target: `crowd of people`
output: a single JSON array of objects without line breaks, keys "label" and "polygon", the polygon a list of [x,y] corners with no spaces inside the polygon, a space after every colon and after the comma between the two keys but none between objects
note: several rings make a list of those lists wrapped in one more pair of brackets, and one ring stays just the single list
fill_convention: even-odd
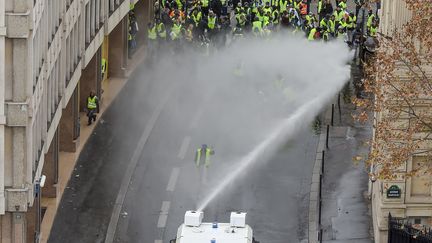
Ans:
[{"label": "crowd of people", "polygon": [[[284,30],[305,35],[307,39],[313,41],[317,40],[328,41],[339,37],[348,43],[352,43],[358,34],[363,34],[358,19],[360,9],[365,6],[364,0],[353,0],[356,6],[355,11],[349,11],[347,0],[316,0],[312,1],[300,0],[158,0],[155,4],[156,12],[154,21],[148,24],[148,33],[149,47],[152,48],[159,44],[169,43],[176,47],[206,43],[218,47],[224,46],[227,42],[227,38],[234,40],[250,35],[257,38],[268,38],[274,33]],[[370,8],[365,19],[367,35],[374,37],[377,33],[378,19],[374,11]]]}]

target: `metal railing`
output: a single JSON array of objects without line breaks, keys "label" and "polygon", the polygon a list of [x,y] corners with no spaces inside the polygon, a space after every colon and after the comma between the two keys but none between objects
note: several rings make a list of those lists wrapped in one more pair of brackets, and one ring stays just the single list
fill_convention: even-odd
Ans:
[{"label": "metal railing", "polygon": [[420,227],[416,227],[416,226],[410,223],[405,219],[393,218],[389,212],[388,223],[388,243],[432,243],[432,231],[430,227],[426,227],[424,226]]}]

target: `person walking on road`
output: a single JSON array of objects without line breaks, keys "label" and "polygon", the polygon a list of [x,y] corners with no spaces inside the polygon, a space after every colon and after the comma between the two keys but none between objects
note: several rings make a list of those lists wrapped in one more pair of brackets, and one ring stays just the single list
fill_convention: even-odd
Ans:
[{"label": "person walking on road", "polygon": [[205,144],[204,144],[199,148],[197,150],[195,156],[195,161],[198,168],[201,165],[205,165],[207,168],[210,164],[210,156],[214,154],[214,150],[213,150]]},{"label": "person walking on road", "polygon": [[99,104],[98,97],[96,96],[94,91],[91,91],[87,99],[87,111],[88,121],[88,125],[91,125],[92,121],[96,121],[96,113],[99,113]]}]

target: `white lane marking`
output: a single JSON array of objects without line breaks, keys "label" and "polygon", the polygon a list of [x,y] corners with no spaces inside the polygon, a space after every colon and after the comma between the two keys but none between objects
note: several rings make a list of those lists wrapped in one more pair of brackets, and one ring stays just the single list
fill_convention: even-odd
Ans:
[{"label": "white lane marking", "polygon": [[169,97],[171,92],[168,92],[166,96],[159,104],[153,112],[152,116],[147,124],[130,161],[125,174],[122,181],[120,189],[118,195],[116,199],[106,234],[105,243],[111,243],[113,242],[120,214],[130,182],[142,151],[161,112]]},{"label": "white lane marking", "polygon": [[185,158],[188,148],[190,144],[191,138],[190,136],[185,136],[183,140],[178,154],[178,159],[179,157],[182,161]]},{"label": "white lane marking", "polygon": [[169,210],[170,206],[170,201],[163,201],[162,204],[161,208],[161,212],[160,212],[161,214],[165,213],[167,214]]},{"label": "white lane marking", "polygon": [[163,243],[163,241],[161,240],[155,240],[154,243]]},{"label": "white lane marking", "polygon": [[170,206],[170,201],[164,201],[162,202],[161,211],[158,220],[157,227],[160,228],[165,228],[167,222],[168,214]]},{"label": "white lane marking", "polygon": [[167,220],[168,215],[166,214],[162,215],[159,215],[159,217],[157,225],[158,228],[165,228]]},{"label": "white lane marking", "polygon": [[167,191],[173,192],[175,189],[177,181],[179,176],[180,170],[179,168],[173,168],[167,185],[166,190]]}]

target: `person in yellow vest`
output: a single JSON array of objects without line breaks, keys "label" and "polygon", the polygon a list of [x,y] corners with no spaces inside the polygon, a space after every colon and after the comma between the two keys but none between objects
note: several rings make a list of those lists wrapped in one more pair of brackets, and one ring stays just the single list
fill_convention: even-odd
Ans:
[{"label": "person in yellow vest", "polygon": [[107,70],[107,61],[106,59],[102,57],[101,60],[101,76],[103,81],[105,79],[105,75]]},{"label": "person in yellow vest", "polygon": [[164,44],[166,42],[167,32],[165,25],[165,24],[158,19],[157,22],[157,34],[159,39],[159,43],[162,44]]},{"label": "person in yellow vest", "polygon": [[317,21],[316,17],[311,11],[309,14],[305,16],[305,23],[306,27],[308,27],[315,26],[315,24]]},{"label": "person in yellow vest", "polygon": [[271,13],[269,12],[263,15],[263,22],[262,20],[263,24],[263,31],[265,26],[266,27],[269,26],[271,18],[272,18],[271,15]]},{"label": "person in yellow vest", "polygon": [[197,150],[195,156],[195,162],[197,167],[201,166],[199,165],[204,165],[207,167],[209,166],[211,162],[210,157],[212,155],[214,155],[214,150],[213,150],[205,144],[204,144],[199,148]]},{"label": "person in yellow vest", "polygon": [[347,28],[349,31],[353,31],[356,28],[357,24],[357,17],[353,14],[355,13],[350,13],[348,17],[347,18]]},{"label": "person in yellow vest", "polygon": [[91,91],[87,99],[87,111],[88,121],[88,125],[92,125],[92,121],[96,121],[96,113],[99,113],[99,104],[98,97],[96,96],[94,91]]},{"label": "person in yellow vest", "polygon": [[233,73],[234,77],[239,78],[243,78],[245,74],[244,71],[244,63],[243,61],[239,61],[241,62],[237,63],[233,71]]},{"label": "person in yellow vest", "polygon": [[157,26],[153,23],[149,23],[148,26],[148,36],[149,42],[156,42],[157,38]]},{"label": "person in yellow vest", "polygon": [[137,46],[135,38],[135,34],[134,34],[131,26],[129,26],[128,33],[128,54],[129,58],[131,58],[133,53],[134,53],[136,46]]},{"label": "person in yellow vest", "polygon": [[196,28],[197,27],[198,27],[202,19],[202,12],[197,9],[199,8],[195,8],[192,13],[191,16],[191,18]]},{"label": "person in yellow vest", "polygon": [[322,20],[325,15],[323,9],[323,0],[318,0],[317,8],[317,12],[319,19],[320,22]]},{"label": "person in yellow vest", "polygon": [[255,17],[255,18],[252,24],[252,31],[253,33],[256,37],[261,36],[263,29],[262,30],[263,26],[262,21],[260,21],[258,17]]},{"label": "person in yellow vest", "polygon": [[327,17],[323,17],[325,18],[322,18],[319,24],[319,27],[322,28],[328,29],[329,27],[329,25]]},{"label": "person in yellow vest", "polygon": [[334,37],[336,36],[336,25],[335,16],[333,15],[331,15],[329,20],[328,21],[328,29],[330,34]]},{"label": "person in yellow vest", "polygon": [[217,31],[217,18],[215,14],[212,10],[210,10],[207,19],[207,23],[206,28],[208,32],[208,36],[210,40],[213,40],[213,37],[216,35]]},{"label": "person in yellow vest", "polygon": [[180,39],[181,37],[182,25],[179,19],[176,19],[176,21],[173,25],[171,29],[171,31],[170,36],[172,41],[176,41]]},{"label": "person in yellow vest", "polygon": [[316,39],[317,38],[318,28],[314,27],[310,30],[310,31],[308,35],[308,38],[306,38],[310,41],[312,41]]},{"label": "person in yellow vest", "polygon": [[271,21],[273,26],[273,30],[278,30],[278,28],[280,21],[280,15],[278,9],[275,8],[273,12],[272,13],[272,19]]},{"label": "person in yellow vest", "polygon": [[377,21],[373,21],[373,23],[371,25],[368,29],[368,35],[372,37],[376,37],[377,33],[378,25]]},{"label": "person in yellow vest", "polygon": [[347,5],[346,0],[341,0],[338,5],[344,12],[347,8]]},{"label": "person in yellow vest", "polygon": [[154,57],[157,47],[157,25],[151,22],[149,23],[148,24],[148,32],[147,39],[148,37],[147,47],[148,53],[147,57],[152,58]]},{"label": "person in yellow vest", "polygon": [[192,46],[193,38],[193,30],[194,26],[193,24],[189,24],[186,30],[185,31],[185,37],[186,43],[190,46]]},{"label": "person in yellow vest", "polygon": [[345,11],[344,11],[338,6],[334,12],[333,13],[334,17],[335,15],[335,21],[338,23],[343,19],[345,15]]},{"label": "person in yellow vest", "polygon": [[367,28],[369,28],[372,24],[375,19],[376,19],[375,15],[372,10],[369,10],[367,20]]},{"label": "person in yellow vest", "polygon": [[325,43],[326,42],[330,40],[330,34],[328,30],[327,29],[323,29],[322,32],[322,39]]},{"label": "person in yellow vest", "polygon": [[279,0],[279,12],[282,13],[286,11],[287,11],[288,1],[286,0]]}]

